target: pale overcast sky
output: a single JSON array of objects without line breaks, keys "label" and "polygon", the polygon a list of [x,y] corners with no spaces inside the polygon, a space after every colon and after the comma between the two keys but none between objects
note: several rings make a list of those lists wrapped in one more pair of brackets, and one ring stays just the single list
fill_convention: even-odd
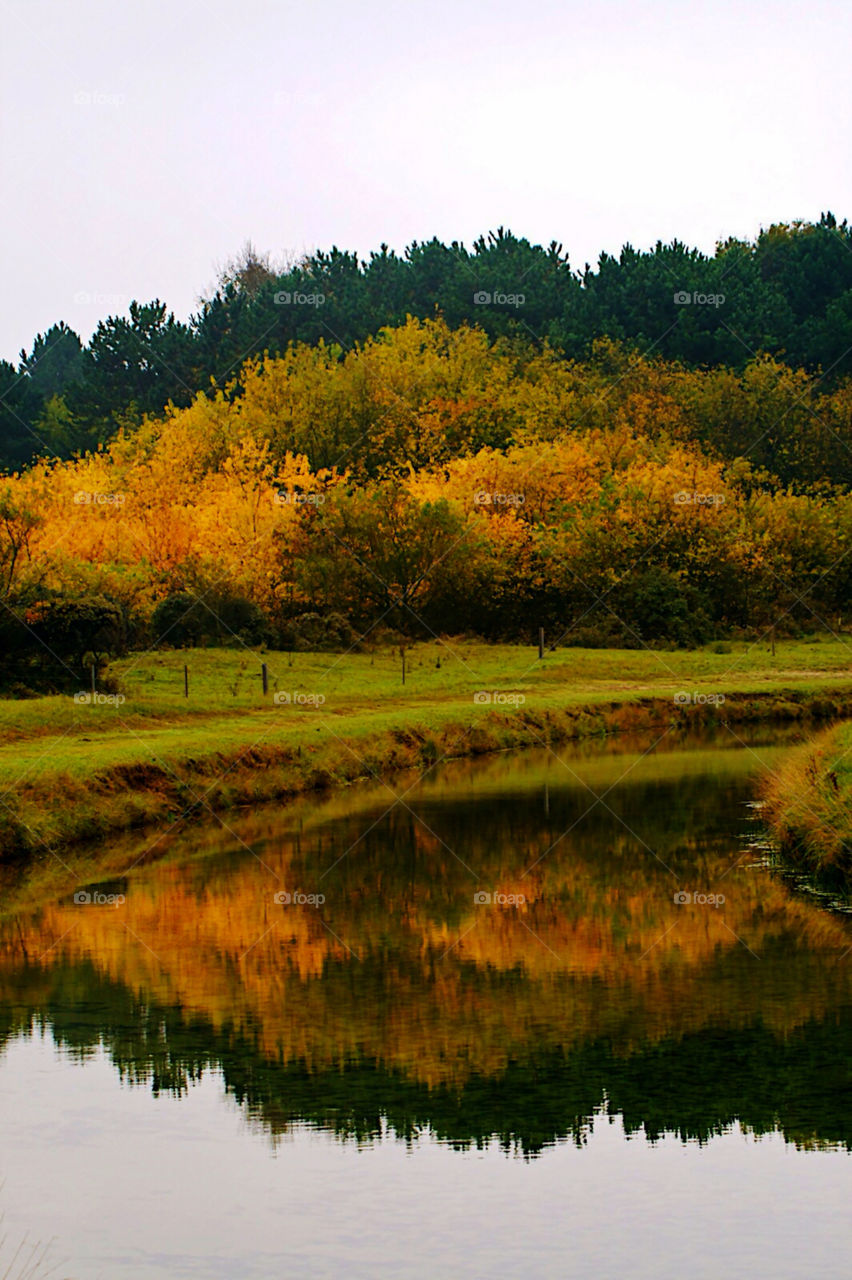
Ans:
[{"label": "pale overcast sky", "polygon": [[696,0],[561,0],[239,0],[0,0],[3,58],[0,110],[2,196],[0,355],[14,359],[36,332],[63,318],[87,339],[98,319],[159,295],[183,318],[246,238],[277,256],[336,245],[365,252],[384,241],[401,251],[414,238],[471,239],[500,225],[536,241],[561,240],[576,268],[629,240],[636,248],[677,237],[711,252],[720,236],[752,236],[772,221],[851,215],[852,4],[845,0]]}]

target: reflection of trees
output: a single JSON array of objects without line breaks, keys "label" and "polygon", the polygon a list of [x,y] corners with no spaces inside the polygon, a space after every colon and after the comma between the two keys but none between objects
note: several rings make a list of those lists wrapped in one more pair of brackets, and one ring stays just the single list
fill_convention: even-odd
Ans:
[{"label": "reflection of trees", "polygon": [[[150,867],[126,884],[127,905],[116,911],[55,903],[0,928],[0,1030],[6,1039],[43,1019],[62,1042],[86,1052],[103,1041],[123,1075],[178,1091],[205,1069],[222,1069],[228,1088],[267,1129],[278,1133],[300,1118],[355,1137],[374,1134],[383,1115],[398,1134],[410,1136],[426,1124],[452,1142],[483,1142],[492,1134],[532,1151],[559,1136],[581,1137],[605,1096],[630,1126],[703,1139],[736,1119],[762,1133],[780,1125],[791,1139],[845,1141],[845,1065],[852,1035],[852,961],[839,959],[850,943],[844,920],[820,912],[762,872],[730,869],[738,854],[729,818],[744,793],[735,778],[709,785],[706,774],[684,770],[676,781],[653,770],[607,798],[638,838],[602,805],[583,818],[593,798],[580,788],[551,787],[546,806],[538,786],[517,788],[498,805],[488,788],[461,801],[435,787],[416,804],[429,827],[399,808],[378,824],[343,818],[267,844],[261,862],[248,855]],[[672,897],[678,882],[688,889],[725,890],[724,909],[677,906]],[[472,901],[476,886],[526,895],[521,909],[481,908]],[[327,895],[321,909],[277,905],[272,896],[282,887]],[[526,869],[565,831],[570,831],[528,875]],[[451,849],[481,877],[476,881]]]},{"label": "reflection of trees", "polygon": [[848,1007],[824,1019],[808,1021],[789,1035],[777,1035],[758,1021],[735,1029],[715,1027],[638,1043],[620,1055],[606,1039],[597,1039],[571,1049],[527,1044],[525,1057],[511,1060],[497,1074],[472,1073],[459,1085],[448,1082],[431,1087],[364,1054],[318,1070],[304,1059],[281,1064],[259,1053],[256,1045],[231,1028],[215,1029],[208,1020],[143,1000],[103,976],[91,962],[45,968],[31,966],[19,970],[13,983],[18,1003],[4,1005],[2,1039],[49,1028],[60,1045],[83,1060],[103,1046],[125,1082],[149,1085],[154,1092],[183,1093],[207,1071],[221,1072],[225,1089],[272,1138],[303,1122],[345,1139],[364,1142],[377,1139],[385,1128],[408,1142],[426,1130],[459,1149],[496,1140],[505,1148],[532,1155],[558,1140],[584,1141],[600,1113],[620,1114],[629,1133],[642,1130],[651,1142],[668,1133],[703,1143],[735,1123],[758,1135],[779,1131],[798,1146],[842,1146],[852,1151],[852,1010]]}]

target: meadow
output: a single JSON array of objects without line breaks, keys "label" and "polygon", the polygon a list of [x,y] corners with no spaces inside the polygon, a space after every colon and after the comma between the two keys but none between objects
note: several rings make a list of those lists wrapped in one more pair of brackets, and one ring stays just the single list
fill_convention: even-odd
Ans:
[{"label": "meadow", "polygon": [[[339,653],[288,653],[210,648],[139,653],[112,662],[101,684],[114,692],[0,701],[0,847],[5,855],[42,852],[153,821],[174,823],[305,791],[433,766],[438,760],[654,724],[665,726],[705,720],[832,717],[852,711],[851,645],[843,637],[810,639],[754,642],[719,643],[692,650],[555,650],[539,659],[536,648],[445,638],[406,647],[404,662],[400,649]],[[268,693],[263,693],[262,666],[268,671]]]}]

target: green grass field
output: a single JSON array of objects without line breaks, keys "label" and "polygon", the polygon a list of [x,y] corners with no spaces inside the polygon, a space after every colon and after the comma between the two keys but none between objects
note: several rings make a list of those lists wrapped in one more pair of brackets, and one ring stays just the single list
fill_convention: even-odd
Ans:
[{"label": "green grass field", "polygon": [[[615,703],[626,705],[651,698],[679,713],[675,695],[762,696],[762,714],[771,715],[773,698],[852,693],[852,641],[822,638],[818,641],[782,641],[773,656],[767,642],[709,646],[695,651],[559,649],[539,660],[536,649],[453,640],[421,643],[406,651],[406,684],[398,650],[342,654],[288,654],[206,649],[137,654],[113,663],[108,674],[124,701],[80,704],[70,695],[0,702],[0,849],[35,849],[182,812],[204,795],[202,808],[256,803],[273,795],[456,754],[543,740],[541,734],[569,732],[552,719]],[[421,745],[415,753],[400,748],[400,736],[413,731]],[[262,694],[261,662],[268,663],[269,693]],[[184,663],[189,668],[189,697],[184,696]],[[284,769],[288,777],[271,778],[269,769]],[[291,696],[288,703],[275,702],[275,693]]]}]

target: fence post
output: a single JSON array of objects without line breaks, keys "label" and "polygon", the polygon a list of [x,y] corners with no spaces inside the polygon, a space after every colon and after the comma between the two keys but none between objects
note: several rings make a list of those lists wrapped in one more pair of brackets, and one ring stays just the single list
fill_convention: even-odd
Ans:
[{"label": "fence post", "polygon": [[91,678],[91,690],[93,696],[96,692],[96,669],[95,664],[91,664],[90,670]]},{"label": "fence post", "polygon": [[263,693],[265,697],[268,693],[268,669],[266,663],[262,663],[261,669]]},{"label": "fence post", "polygon": [[538,636],[539,659],[543,659],[544,653],[544,628],[540,626]]}]

